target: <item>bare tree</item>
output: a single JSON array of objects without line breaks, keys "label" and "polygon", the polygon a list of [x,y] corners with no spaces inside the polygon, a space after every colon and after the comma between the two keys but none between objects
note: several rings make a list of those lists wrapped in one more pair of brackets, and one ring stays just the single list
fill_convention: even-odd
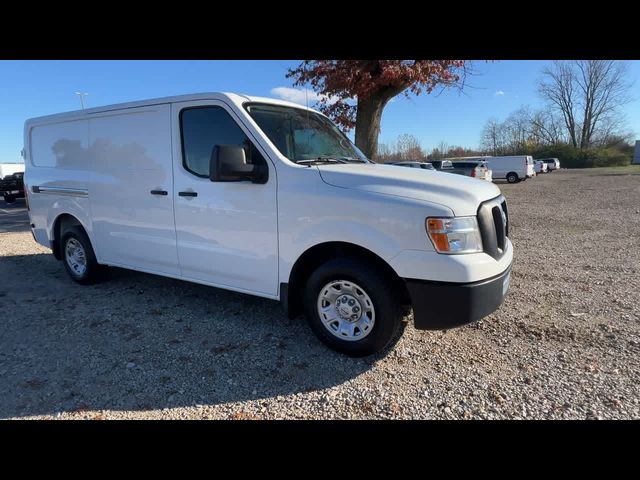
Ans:
[{"label": "bare tree", "polygon": [[575,116],[576,94],[575,89],[575,76],[572,68],[570,62],[554,61],[551,67],[546,67],[543,71],[543,79],[539,84],[538,90],[541,96],[549,102],[550,106],[561,114],[571,143],[576,148],[578,144],[577,139],[577,132]]},{"label": "bare tree", "polygon": [[564,139],[562,122],[551,110],[547,109],[545,110],[540,110],[533,113],[530,118],[531,125],[530,125],[532,140],[539,145],[556,145],[563,142]]},{"label": "bare tree", "polygon": [[392,154],[392,150],[390,146],[383,143],[379,143],[377,149],[377,154],[372,159],[377,162],[383,163],[391,159]]},{"label": "bare tree", "polygon": [[531,123],[530,119],[531,115],[529,107],[521,107],[521,108],[511,113],[503,124],[502,128],[504,129],[508,144],[513,151],[520,152],[525,148],[531,135]]},{"label": "bare tree", "polygon": [[447,155],[449,150],[450,150],[450,146],[447,142],[443,141],[440,141],[437,148],[438,148],[443,156],[445,156]]},{"label": "bare tree", "polygon": [[608,146],[613,146],[625,144],[632,144],[635,136],[632,132],[626,129],[626,118],[621,115],[608,115],[599,121],[598,127],[591,139],[591,145]]},{"label": "bare tree", "polygon": [[427,157],[428,160],[439,160],[445,157],[444,156],[444,155],[437,147],[432,149],[430,154]]},{"label": "bare tree", "polygon": [[605,60],[591,60],[587,61],[576,61],[577,73],[576,82],[582,95],[581,103],[582,103],[583,118],[580,142],[581,148],[588,148],[601,120],[616,113],[619,108],[631,100],[629,93],[632,84],[627,81],[628,69],[628,64],[619,61]]},{"label": "bare tree", "polygon": [[529,107],[525,106],[511,113],[504,122],[500,122],[494,118],[487,121],[481,135],[481,145],[484,152],[492,155],[521,154],[529,148],[540,145],[555,145],[564,142],[562,121],[549,110],[531,111]]},{"label": "bare tree", "polygon": [[401,159],[401,160],[414,161],[424,160],[426,157],[425,153],[422,148],[418,139],[414,136],[410,134],[403,134],[398,137],[397,146],[397,151]]},{"label": "bare tree", "polygon": [[422,148],[418,139],[414,136],[410,134],[403,134],[398,137],[397,141],[391,144],[378,144],[377,153],[374,157],[374,161],[382,163],[405,160],[412,160],[419,161],[424,160],[428,157]]},{"label": "bare tree", "polygon": [[632,84],[627,80],[628,64],[622,61],[606,60],[580,60],[576,61],[554,61],[552,66],[543,69],[543,79],[539,85],[539,92],[543,98],[547,100],[550,106],[562,116],[571,144],[575,147],[588,148],[599,134],[598,130],[607,118],[614,116],[620,108],[631,99],[629,95]]},{"label": "bare tree", "polygon": [[504,144],[504,130],[503,125],[497,119],[493,118],[488,120],[481,134],[481,147],[493,155],[498,155],[503,152]]}]

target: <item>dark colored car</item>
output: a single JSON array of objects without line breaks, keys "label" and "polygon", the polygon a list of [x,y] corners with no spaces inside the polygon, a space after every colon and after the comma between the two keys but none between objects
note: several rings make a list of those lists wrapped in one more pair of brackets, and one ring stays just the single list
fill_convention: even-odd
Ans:
[{"label": "dark colored car", "polygon": [[6,176],[0,180],[0,193],[4,198],[5,202],[9,204],[15,202],[16,198],[24,198],[25,195],[24,190],[24,172],[17,172]]},{"label": "dark colored car", "polygon": [[448,160],[433,160],[429,163],[431,163],[433,167],[437,170],[447,170],[452,168],[452,162]]}]

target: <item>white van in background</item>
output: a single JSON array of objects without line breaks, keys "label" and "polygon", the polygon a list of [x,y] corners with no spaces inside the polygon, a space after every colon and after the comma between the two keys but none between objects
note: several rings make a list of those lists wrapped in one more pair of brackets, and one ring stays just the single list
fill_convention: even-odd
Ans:
[{"label": "white van in background", "polygon": [[354,357],[380,352],[398,338],[404,315],[411,308],[417,329],[445,329],[477,320],[498,309],[508,291],[513,254],[506,200],[496,185],[442,172],[376,164],[369,161],[325,115],[290,102],[225,93],[203,93],[107,106],[26,120],[24,134],[26,171],[24,180],[31,230],[37,242],[51,249],[74,281],[84,285],[101,280],[108,265],[176,278],[281,301],[291,318],[304,313],[313,332],[329,347]]},{"label": "white van in background", "polygon": [[505,156],[483,157],[492,171],[493,179],[505,179],[510,183],[515,183],[526,179],[535,176],[534,164],[532,156],[524,155],[516,156]]}]

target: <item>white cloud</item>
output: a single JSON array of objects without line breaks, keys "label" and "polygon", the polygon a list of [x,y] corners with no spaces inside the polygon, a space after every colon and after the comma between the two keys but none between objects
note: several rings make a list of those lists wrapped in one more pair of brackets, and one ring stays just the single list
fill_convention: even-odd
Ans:
[{"label": "white cloud", "polygon": [[504,96],[505,94],[505,92],[501,90],[497,90],[494,94],[494,96]]},{"label": "white cloud", "polygon": [[[309,89],[303,89],[288,87],[276,87],[271,90],[271,94],[285,100],[303,105],[307,105],[307,101],[310,106],[320,101],[324,96],[317,93]],[[338,100],[337,97],[330,97],[328,102],[334,103]]]}]

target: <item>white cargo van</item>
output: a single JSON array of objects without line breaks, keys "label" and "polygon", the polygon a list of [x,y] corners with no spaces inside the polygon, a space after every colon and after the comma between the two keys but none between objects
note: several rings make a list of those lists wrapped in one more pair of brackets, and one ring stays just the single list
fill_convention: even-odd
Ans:
[{"label": "white cargo van", "polygon": [[516,156],[496,156],[483,158],[487,163],[492,171],[493,179],[505,179],[510,183],[515,183],[526,179],[535,176],[534,164],[532,156],[522,155]]},{"label": "white cargo van", "polygon": [[290,316],[305,315],[314,333],[330,347],[355,357],[381,351],[398,337],[404,315],[412,306],[415,326],[420,329],[445,329],[477,320],[496,310],[508,291],[513,250],[508,237],[507,203],[495,184],[429,170],[407,169],[371,163],[328,118],[317,112],[289,102],[219,92],[157,99],[96,108],[27,120],[24,133],[26,166],[25,183],[32,232],[37,242],[50,248],[76,282],[86,284],[100,280],[107,266],[116,266],[186,280],[281,301]]}]

